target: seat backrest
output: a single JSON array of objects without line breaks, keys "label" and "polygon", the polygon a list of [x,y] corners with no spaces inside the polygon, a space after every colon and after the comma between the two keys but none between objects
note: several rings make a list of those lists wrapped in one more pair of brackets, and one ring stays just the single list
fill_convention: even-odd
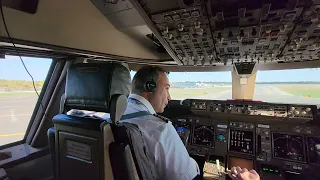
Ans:
[{"label": "seat backrest", "polygon": [[[110,117],[113,122],[117,122],[123,114],[126,108],[127,100],[131,87],[131,80],[129,70],[120,64],[116,63],[103,63],[93,64],[75,64],[71,66],[67,73],[65,94],[62,101],[63,107],[60,113],[53,118],[54,128],[48,131],[48,135],[54,169],[55,179],[102,179],[118,179],[123,178],[132,179],[136,175],[136,170],[133,162],[128,160],[127,156],[132,158],[129,146],[124,144],[117,144],[114,139],[111,125],[107,123],[104,119],[84,115],[80,116],[74,115],[68,115],[64,113],[71,109],[87,110],[92,111],[110,113]],[[126,156],[125,166],[120,175],[113,166],[115,163],[111,161],[122,161]],[[110,154],[116,154],[117,159],[110,159]]]}]

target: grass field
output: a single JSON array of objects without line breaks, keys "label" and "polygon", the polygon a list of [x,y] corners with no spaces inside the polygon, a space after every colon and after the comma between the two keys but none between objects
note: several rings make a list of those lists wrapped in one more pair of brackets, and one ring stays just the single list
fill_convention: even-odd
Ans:
[{"label": "grass field", "polygon": [[[37,94],[34,92],[11,92],[13,93],[9,92],[11,93],[7,92],[9,93],[0,93],[0,98],[3,97],[25,97],[30,96],[34,96]],[[40,93],[39,91],[38,93]]]},{"label": "grass field", "polygon": [[171,88],[170,90],[170,94],[172,99],[180,99],[193,98],[206,95],[209,94],[222,92],[227,90],[231,90],[231,87],[214,87],[212,88]]},{"label": "grass field", "polygon": [[279,84],[275,85],[272,85],[282,90],[291,94],[305,97],[314,98],[320,98],[320,85],[318,84]]}]

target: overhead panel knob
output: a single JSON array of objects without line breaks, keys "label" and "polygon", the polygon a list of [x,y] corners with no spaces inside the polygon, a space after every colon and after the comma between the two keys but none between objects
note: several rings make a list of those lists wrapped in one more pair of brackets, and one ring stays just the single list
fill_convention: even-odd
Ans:
[{"label": "overhead panel knob", "polygon": [[178,30],[181,31],[185,30],[184,29],[184,24],[179,24],[178,26]]},{"label": "overhead panel knob", "polygon": [[196,22],[195,23],[195,27],[196,29],[200,28],[201,23],[202,22],[198,21]]},{"label": "overhead panel knob", "polygon": [[203,29],[202,28],[198,28],[197,30],[196,28],[196,33],[201,36],[202,34],[203,36]]}]

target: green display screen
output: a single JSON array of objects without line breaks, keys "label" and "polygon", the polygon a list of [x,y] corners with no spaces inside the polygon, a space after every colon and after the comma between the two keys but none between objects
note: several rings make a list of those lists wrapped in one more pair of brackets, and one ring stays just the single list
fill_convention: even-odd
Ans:
[{"label": "green display screen", "polygon": [[280,171],[278,167],[276,166],[263,164],[261,165],[262,171],[272,173],[280,173]]}]

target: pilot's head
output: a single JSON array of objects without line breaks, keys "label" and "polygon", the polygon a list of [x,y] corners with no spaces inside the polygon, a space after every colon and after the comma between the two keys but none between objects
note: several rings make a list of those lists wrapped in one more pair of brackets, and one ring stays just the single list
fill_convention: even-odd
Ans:
[{"label": "pilot's head", "polygon": [[166,71],[163,69],[159,67],[155,66],[144,66],[138,71],[137,72],[134,77],[132,83],[132,93],[139,95],[147,99],[153,107],[156,112],[161,114],[168,103],[168,101],[171,99],[169,91],[170,86]]}]

